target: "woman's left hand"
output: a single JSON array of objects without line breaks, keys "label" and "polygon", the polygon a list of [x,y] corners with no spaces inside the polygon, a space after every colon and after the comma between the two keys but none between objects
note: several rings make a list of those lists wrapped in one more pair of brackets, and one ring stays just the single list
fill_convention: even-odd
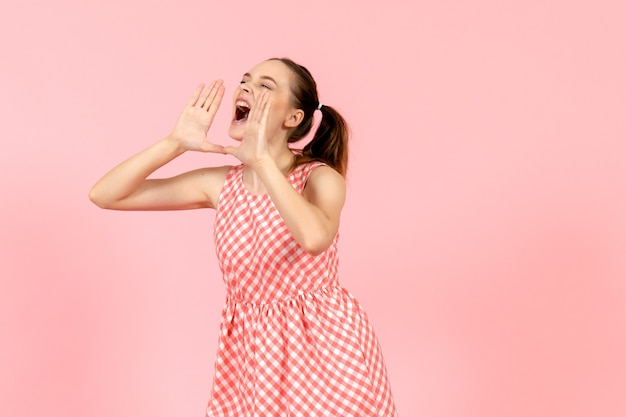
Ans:
[{"label": "woman's left hand", "polygon": [[242,163],[250,166],[270,157],[268,152],[267,135],[267,127],[271,105],[268,92],[264,91],[255,102],[247,120],[244,131],[242,141],[239,146],[228,146],[224,147],[225,153],[230,154],[239,159]]}]

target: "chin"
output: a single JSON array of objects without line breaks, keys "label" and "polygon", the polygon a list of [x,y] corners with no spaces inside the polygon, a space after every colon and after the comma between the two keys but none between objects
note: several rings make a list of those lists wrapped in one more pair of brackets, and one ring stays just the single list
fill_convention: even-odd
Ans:
[{"label": "chin", "polygon": [[242,141],[243,138],[244,126],[240,126],[230,125],[228,133],[230,137],[231,138],[237,141]]}]

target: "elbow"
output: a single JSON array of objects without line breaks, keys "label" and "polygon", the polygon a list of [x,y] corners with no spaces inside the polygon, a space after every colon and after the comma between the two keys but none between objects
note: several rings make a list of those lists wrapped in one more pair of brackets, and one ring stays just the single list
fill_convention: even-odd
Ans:
[{"label": "elbow", "polygon": [[322,249],[321,249],[318,247],[313,247],[311,248],[304,248],[305,251],[310,255],[315,257],[318,256],[324,252],[326,248]]},{"label": "elbow", "polygon": [[90,201],[100,208],[102,208],[102,206],[97,192],[96,192],[93,187],[89,192],[89,194],[88,196]]},{"label": "elbow", "polygon": [[95,187],[90,190],[89,195],[89,200],[93,203],[100,208],[105,209],[109,208],[109,206],[107,203],[106,199],[103,198],[101,194],[99,194]]},{"label": "elbow", "polygon": [[301,244],[302,248],[311,256],[317,256],[325,252],[330,246],[333,240],[333,237],[323,234],[306,240]]}]

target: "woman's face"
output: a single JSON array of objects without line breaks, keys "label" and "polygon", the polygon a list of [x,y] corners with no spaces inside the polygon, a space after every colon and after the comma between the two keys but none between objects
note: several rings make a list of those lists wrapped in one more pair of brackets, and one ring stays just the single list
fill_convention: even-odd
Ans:
[{"label": "woman's face", "polygon": [[268,139],[271,140],[281,133],[286,137],[289,130],[296,126],[302,119],[302,111],[294,108],[291,99],[292,95],[290,85],[293,74],[287,66],[278,60],[271,60],[262,62],[243,75],[240,85],[234,92],[231,124],[229,130],[230,137],[236,140],[242,139],[249,112],[256,104],[264,91],[268,91],[270,95],[269,99],[271,104],[267,129]]}]

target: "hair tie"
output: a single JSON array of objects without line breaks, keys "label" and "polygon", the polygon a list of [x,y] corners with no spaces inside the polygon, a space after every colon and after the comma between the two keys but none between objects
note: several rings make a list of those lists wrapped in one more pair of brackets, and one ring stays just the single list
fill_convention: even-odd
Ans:
[{"label": "hair tie", "polygon": [[321,102],[320,102],[317,107],[318,110],[322,110],[321,109],[323,105]]}]

